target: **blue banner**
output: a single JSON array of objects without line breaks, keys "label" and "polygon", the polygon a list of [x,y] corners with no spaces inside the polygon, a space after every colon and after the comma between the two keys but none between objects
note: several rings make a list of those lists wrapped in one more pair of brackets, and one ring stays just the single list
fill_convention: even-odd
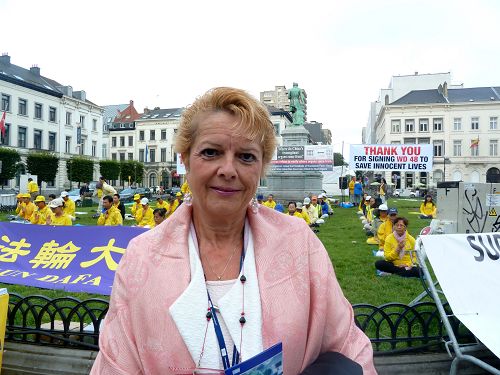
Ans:
[{"label": "blue banner", "polygon": [[39,287],[50,289],[60,289],[73,292],[83,292],[110,295],[115,272],[119,262],[130,240],[148,229],[123,226],[50,226],[28,225],[6,222],[0,222],[0,282],[4,283]]}]

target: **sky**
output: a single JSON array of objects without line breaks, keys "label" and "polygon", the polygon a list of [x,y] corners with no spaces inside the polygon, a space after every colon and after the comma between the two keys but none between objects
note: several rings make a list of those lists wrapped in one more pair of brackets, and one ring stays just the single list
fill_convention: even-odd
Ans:
[{"label": "sky", "polygon": [[332,131],[334,150],[340,152],[344,142],[344,155],[348,158],[349,145],[361,143],[361,131],[367,122],[370,102],[377,100],[381,88],[387,88],[393,75],[452,72],[452,83],[463,83],[465,87],[500,85],[500,28],[497,23],[500,16],[500,1],[492,0],[435,0],[281,1],[238,1],[198,0],[170,1],[88,0],[84,1],[50,0],[0,0],[1,25],[0,52],[10,54],[12,63],[27,68],[37,63],[42,75],[79,90],[85,90],[88,99],[99,105],[121,104],[134,100],[137,111],[158,106],[162,108],[184,107],[213,86],[230,86],[244,89],[258,98],[260,92],[282,84],[289,88],[296,81],[308,94],[308,120],[321,122]]}]

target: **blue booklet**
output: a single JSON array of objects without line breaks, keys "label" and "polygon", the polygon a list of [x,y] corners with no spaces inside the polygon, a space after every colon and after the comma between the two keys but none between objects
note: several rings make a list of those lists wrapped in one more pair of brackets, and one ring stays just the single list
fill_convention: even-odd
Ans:
[{"label": "blue booklet", "polygon": [[247,360],[226,370],[223,374],[228,375],[258,374],[279,375],[283,375],[283,360],[282,343],[279,343]]}]

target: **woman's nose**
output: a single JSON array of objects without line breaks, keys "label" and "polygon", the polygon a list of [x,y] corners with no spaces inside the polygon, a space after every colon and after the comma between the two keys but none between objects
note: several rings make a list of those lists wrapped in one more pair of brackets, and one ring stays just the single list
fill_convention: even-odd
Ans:
[{"label": "woman's nose", "polygon": [[219,176],[228,179],[234,178],[237,174],[235,166],[235,160],[233,156],[228,155],[220,159],[221,161],[221,165],[219,166],[218,173]]}]

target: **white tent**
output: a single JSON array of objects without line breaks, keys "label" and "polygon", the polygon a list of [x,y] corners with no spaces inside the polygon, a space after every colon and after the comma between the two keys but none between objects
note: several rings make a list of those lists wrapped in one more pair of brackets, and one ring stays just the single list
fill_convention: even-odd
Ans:
[{"label": "white tent", "polygon": [[[327,195],[335,195],[340,196],[342,193],[340,188],[339,190],[339,176],[353,176],[355,175],[353,171],[348,169],[347,167],[335,166],[332,171],[322,172],[323,176],[323,189]],[[348,189],[344,189],[344,194],[348,195]]]}]

